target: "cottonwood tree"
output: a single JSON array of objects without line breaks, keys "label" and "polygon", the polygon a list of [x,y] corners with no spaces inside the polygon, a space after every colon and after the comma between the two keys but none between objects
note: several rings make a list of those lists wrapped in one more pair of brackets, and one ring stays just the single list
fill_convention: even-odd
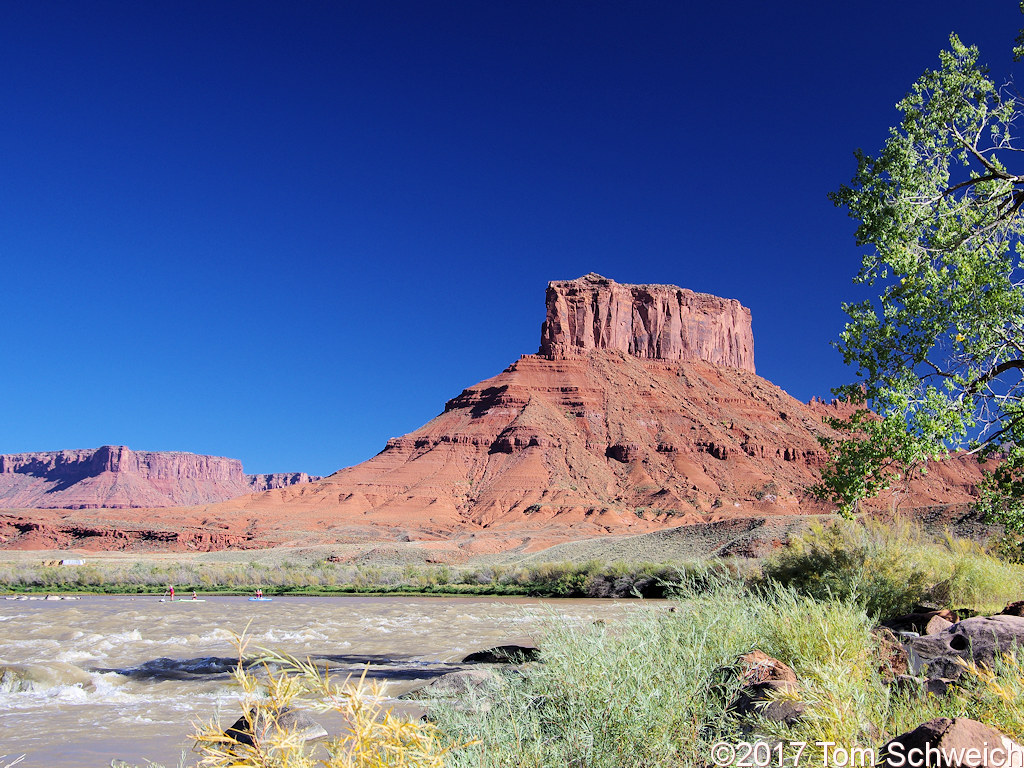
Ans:
[{"label": "cottonwood tree", "polygon": [[[836,346],[857,371],[858,383],[837,390],[859,407],[851,417],[832,421],[851,435],[829,443],[831,459],[814,491],[849,515],[866,498],[957,448],[991,459],[980,506],[1013,528],[1024,528],[1024,284],[1020,247],[1024,218],[1024,156],[1022,100],[1010,83],[996,84],[978,61],[978,50],[952,35],[937,69],[925,73],[897,106],[903,117],[876,158],[858,151],[856,176],[830,197],[857,221],[856,243],[869,247],[856,281],[881,292],[875,298],[843,306],[850,318]],[[1024,32],[1014,52],[1018,62],[1024,52]]]}]

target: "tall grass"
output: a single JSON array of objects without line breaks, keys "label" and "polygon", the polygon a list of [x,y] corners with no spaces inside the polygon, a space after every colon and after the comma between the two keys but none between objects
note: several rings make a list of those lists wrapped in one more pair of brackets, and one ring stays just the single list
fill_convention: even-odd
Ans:
[{"label": "tall grass", "polygon": [[[855,600],[815,599],[775,583],[752,589],[737,582],[723,582],[707,590],[690,591],[679,598],[674,612],[658,609],[636,611],[620,625],[570,625],[552,616],[541,639],[541,662],[506,675],[503,684],[482,692],[487,706],[449,706],[438,709],[435,720],[450,738],[478,741],[448,758],[456,768],[493,768],[569,766],[592,768],[703,768],[710,763],[711,747],[716,741],[762,738],[808,743],[803,762],[822,762],[818,741],[876,750],[889,738],[938,716],[979,718],[1017,739],[1024,733],[1024,670],[1014,658],[999,661],[993,671],[974,670],[975,679],[947,697],[918,696],[891,688],[879,640],[871,633],[874,621]],[[799,680],[799,691],[784,696],[804,702],[803,716],[792,725],[756,717],[742,721],[729,706],[740,687],[736,657],[756,647],[792,666]]]},{"label": "tall grass", "polygon": [[488,712],[467,714],[466,707],[442,708],[436,720],[450,735],[479,741],[451,758],[454,766],[586,766],[595,768],[708,765],[711,744],[723,738],[740,739],[741,724],[729,707],[740,686],[736,657],[757,647],[794,666],[814,703],[813,726],[804,726],[817,737],[829,734],[848,740],[866,739],[871,724],[859,708],[866,690],[877,698],[884,689],[872,660],[874,641],[869,617],[852,603],[821,603],[776,585],[752,593],[739,581],[721,580],[716,584],[695,589],[691,582],[672,613],[663,608],[640,609],[616,625],[570,625],[554,617],[548,620],[541,644],[541,662],[509,676]]},{"label": "tall grass", "polygon": [[928,537],[919,526],[906,522],[893,523],[840,521],[829,525],[814,524],[806,533],[795,536],[788,545],[764,562],[763,573],[767,579],[792,587],[802,594],[825,600],[832,598],[855,601],[874,617],[885,618],[908,612],[921,603],[932,603],[945,607],[969,607],[979,610],[998,609],[1024,592],[1024,567],[1006,562],[991,554],[975,542],[946,535],[937,539]]},{"label": "tall grass", "polygon": [[492,707],[450,707],[436,714],[438,724],[451,736],[479,742],[450,757],[453,766],[514,766],[533,767],[560,765],[625,766],[673,765],[687,749],[700,752],[726,715],[727,691],[710,698],[707,692],[720,683],[714,669],[733,660],[736,648],[745,646],[745,627],[710,603],[693,602],[687,621],[666,621],[644,610],[615,625],[570,625],[553,616],[545,622],[541,663],[509,677]]}]

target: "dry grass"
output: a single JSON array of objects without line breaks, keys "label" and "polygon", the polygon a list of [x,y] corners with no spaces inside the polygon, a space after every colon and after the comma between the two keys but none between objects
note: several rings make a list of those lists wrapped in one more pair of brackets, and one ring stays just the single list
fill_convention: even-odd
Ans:
[{"label": "dry grass", "polygon": [[[445,740],[433,724],[398,718],[383,704],[383,695],[375,685],[367,684],[365,677],[354,681],[349,678],[336,682],[326,670],[292,656],[266,651],[254,657],[247,657],[244,640],[238,639],[239,662],[233,675],[242,692],[241,708],[250,733],[254,734],[251,744],[240,742],[225,734],[223,725],[215,722],[200,724],[194,737],[202,768],[402,768],[442,768],[454,742]],[[347,728],[344,734],[315,746],[305,742],[302,734],[279,726],[281,712],[303,707],[318,712],[334,711],[343,717]]]}]

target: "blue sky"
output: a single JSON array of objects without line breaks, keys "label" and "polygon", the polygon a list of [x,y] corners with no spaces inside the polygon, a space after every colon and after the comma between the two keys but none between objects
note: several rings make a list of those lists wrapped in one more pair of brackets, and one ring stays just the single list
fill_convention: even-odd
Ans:
[{"label": "blue sky", "polygon": [[373,456],[390,437],[410,431],[442,411],[444,401],[538,347],[546,282],[596,271],[620,282],[670,283],[739,300],[753,311],[757,371],[802,400],[822,395],[851,376],[829,343],[842,328],[841,301],[859,296],[850,282],[860,263],[851,221],[825,195],[853,175],[853,149],[878,150],[896,116],[894,105],[956,30],[1000,76],[1012,73],[1010,47],[1023,18],[1012,1],[712,3],[579,0],[524,2],[12,2],[0,3],[0,290],[0,453],[124,444],[140,450],[184,450],[240,458],[248,472],[297,471],[325,474]]}]

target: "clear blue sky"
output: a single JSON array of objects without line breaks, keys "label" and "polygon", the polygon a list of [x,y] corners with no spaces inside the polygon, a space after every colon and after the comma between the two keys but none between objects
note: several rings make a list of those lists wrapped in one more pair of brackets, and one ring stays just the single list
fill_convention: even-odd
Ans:
[{"label": "clear blue sky", "polygon": [[851,378],[829,341],[838,335],[859,260],[851,221],[825,197],[854,173],[853,149],[878,150],[896,116],[893,106],[956,30],[998,74],[1011,73],[1011,42],[1023,20],[1014,1],[718,3],[576,0],[430,2],[10,2],[0,3],[0,453],[124,444],[140,450],[185,450],[240,458],[248,472],[297,471],[325,474],[375,455],[389,437],[410,431],[442,411],[444,401],[538,347],[546,282],[595,271],[622,282],[670,283],[741,300],[753,313],[758,373],[805,401]]}]

